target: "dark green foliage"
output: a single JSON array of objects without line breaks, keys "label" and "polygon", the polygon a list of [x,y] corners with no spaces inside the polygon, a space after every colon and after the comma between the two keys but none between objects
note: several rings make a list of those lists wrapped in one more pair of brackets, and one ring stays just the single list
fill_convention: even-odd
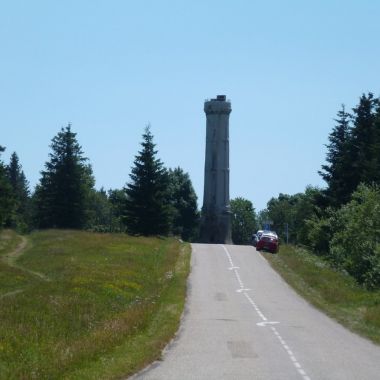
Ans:
[{"label": "dark green foliage", "polygon": [[316,254],[326,256],[335,267],[349,274],[359,282],[369,288],[380,288],[380,154],[380,100],[370,93],[361,95],[359,103],[353,110],[352,114],[348,114],[343,107],[338,113],[337,123],[329,136],[329,140],[326,164],[322,166],[321,175],[328,185],[325,191],[309,188],[304,193],[291,196],[282,194],[277,198],[271,199],[265,212],[265,217],[273,220],[275,228],[279,229],[281,236],[282,225],[288,222],[291,242],[309,246]]},{"label": "dark green foliage", "polygon": [[106,191],[102,188],[98,191],[93,189],[89,194],[88,212],[87,223],[87,228],[93,231],[98,232],[112,232],[112,224],[113,218],[111,204],[109,201]]},{"label": "dark green foliage", "polygon": [[35,198],[36,202],[37,223],[40,228],[49,228],[53,227],[62,228],[82,228],[86,226],[88,205],[89,199],[94,183],[91,166],[87,163],[88,159],[83,156],[83,151],[76,138],[76,134],[71,131],[71,124],[62,129],[52,140],[51,148],[53,152],[49,154],[50,159],[45,165],[45,170],[41,172],[42,176],[39,184],[36,188]]},{"label": "dark green foliage", "polygon": [[353,110],[352,115],[347,114],[343,109],[338,114],[337,124],[329,138],[327,158],[328,165],[321,166],[324,171],[320,173],[328,185],[326,193],[333,209],[327,209],[321,217],[314,217],[308,220],[310,245],[318,254],[326,254],[336,266],[346,271],[358,281],[368,287],[380,287],[380,259],[378,242],[379,236],[380,215],[377,211],[380,207],[380,200],[378,187],[380,183],[380,99],[374,97],[372,93],[361,95],[358,105]]},{"label": "dark green foliage", "polygon": [[326,182],[328,186],[326,193],[332,206],[336,207],[347,202],[351,195],[357,184],[356,179],[351,170],[352,158],[352,149],[349,123],[352,117],[352,116],[345,111],[344,105],[342,105],[342,109],[338,112],[338,118],[335,120],[337,124],[333,129],[329,136],[329,143],[327,146],[328,151],[326,157],[327,164],[322,165],[322,169],[319,173]]},{"label": "dark green foliage", "polygon": [[377,107],[379,106],[379,99],[375,98],[371,92],[367,96],[363,94],[360,99],[359,105],[353,109],[354,113],[353,122],[353,127],[351,133],[351,139],[350,146],[352,158],[352,171],[357,181],[352,190],[355,190],[359,183],[365,183],[369,184],[375,182],[379,179],[379,169],[380,171],[378,156],[379,141],[377,141],[378,134],[376,130],[375,121],[378,116],[375,112]]},{"label": "dark green foliage", "polygon": [[126,192],[123,190],[113,189],[108,190],[108,200],[110,204],[112,216],[112,231],[117,232],[125,232],[125,225],[123,221],[124,217],[125,208],[126,202]]},{"label": "dark green foliage", "polygon": [[7,167],[7,176],[12,187],[13,199],[13,209],[11,214],[7,221],[7,226],[9,227],[16,228],[23,231],[27,230],[30,223],[31,218],[29,185],[21,166],[16,151],[11,156],[9,165]]},{"label": "dark green foliage", "polygon": [[352,114],[346,113],[344,107],[338,114],[337,124],[330,135],[329,138],[328,150],[326,158],[327,164],[323,165],[320,173],[322,177],[326,182],[328,186],[326,192],[330,200],[330,205],[336,208],[348,202],[352,193],[353,193],[360,183],[372,184],[380,182],[380,102],[379,98],[375,98],[371,92],[367,95],[363,94],[360,99],[359,103],[353,110]]},{"label": "dark green foliage", "polygon": [[24,172],[22,170],[22,166],[20,165],[18,156],[16,152],[13,152],[11,156],[9,165],[7,167],[7,173],[10,183],[17,198],[26,200],[29,196],[28,183],[26,180]]},{"label": "dark green foliage", "polygon": [[330,247],[331,241],[335,233],[343,228],[337,219],[337,210],[331,207],[327,207],[319,211],[321,212],[316,213],[309,218],[305,222],[307,226],[308,240],[308,245],[312,250],[316,254],[320,256],[329,256],[330,251]]},{"label": "dark green foliage", "polygon": [[357,191],[353,194],[352,201],[345,205],[337,212],[336,221],[338,227],[332,238],[330,256],[332,261],[340,268],[344,269],[361,283],[365,284],[369,288],[380,287],[380,188],[377,186],[370,186],[360,185]]},{"label": "dark green foliage", "polygon": [[380,184],[380,98],[377,99],[375,114],[374,127],[375,131],[374,132],[374,141],[372,146],[373,152],[374,161],[376,162],[376,166],[377,170],[374,174],[374,181],[378,184]]},{"label": "dark green foliage", "polygon": [[335,267],[349,274],[359,282],[369,288],[380,288],[380,188],[375,185],[369,186],[362,184],[352,196],[351,201],[337,210],[326,206],[326,201],[321,190],[308,187],[305,192],[291,196],[282,194],[277,198],[272,198],[268,203],[268,207],[265,211],[263,217],[273,221],[273,228],[277,230],[283,239],[285,238],[281,228],[282,224],[289,223],[289,235],[291,242],[308,246],[312,249],[315,254],[326,257]]},{"label": "dark green foliage", "polygon": [[294,243],[309,244],[308,226],[305,222],[309,219],[314,217],[318,217],[322,214],[322,210],[326,204],[326,199],[321,190],[314,187],[308,186],[304,193],[299,193],[294,195],[280,194],[278,198],[273,198],[268,202],[265,214],[265,218],[273,222],[272,227],[279,235],[282,240],[286,242],[286,230],[288,233],[288,241]]},{"label": "dark green foliage", "polygon": [[171,225],[172,223],[171,232],[175,235],[180,235],[183,240],[190,241],[194,239],[197,233],[197,229],[199,224],[199,214],[197,206],[197,197],[193,188],[189,175],[180,168],[179,167],[173,170],[169,168],[169,193],[171,209]]},{"label": "dark green foliage", "polygon": [[305,192],[300,196],[296,206],[294,218],[296,229],[296,241],[304,245],[310,245],[309,236],[309,226],[305,222],[313,217],[320,217],[324,215],[324,211],[327,201],[322,190],[316,187],[308,186],[305,190]]},{"label": "dark green foliage", "polygon": [[[7,175],[7,171],[5,166],[0,159],[0,228],[2,228],[5,222],[9,219],[11,215],[14,202],[12,188]],[[5,149],[4,147],[0,146],[0,155]]]},{"label": "dark green foliage", "polygon": [[232,239],[235,244],[250,244],[252,239],[252,235],[257,229],[257,223],[255,210],[253,206],[251,201],[248,200],[241,197],[237,197],[230,202],[232,217]]},{"label": "dark green foliage", "polygon": [[130,181],[125,189],[127,197],[126,202],[126,216],[125,221],[129,232],[133,234],[152,235],[161,234],[165,235],[169,233],[170,225],[170,216],[169,195],[168,191],[169,179],[168,173],[160,159],[156,158],[157,151],[153,142],[153,136],[148,125],[143,135],[142,149],[135,158],[134,166],[130,175]]},{"label": "dark green foliage", "polygon": [[296,232],[294,218],[294,206],[297,201],[298,195],[291,196],[286,194],[281,194],[281,192],[277,198],[271,198],[267,204],[267,208],[264,213],[261,213],[260,217],[260,221],[261,227],[265,227],[264,226],[265,219],[272,222],[271,229],[277,232],[277,233],[284,242],[286,238],[285,233],[286,225],[288,225],[289,235],[289,240],[294,241]]},{"label": "dark green foliage", "polygon": [[108,193],[102,188],[99,190],[91,190],[89,198],[89,205],[87,223],[86,229],[97,232],[125,232],[125,226],[123,222],[123,218],[125,207],[126,195],[124,190],[109,190]]}]

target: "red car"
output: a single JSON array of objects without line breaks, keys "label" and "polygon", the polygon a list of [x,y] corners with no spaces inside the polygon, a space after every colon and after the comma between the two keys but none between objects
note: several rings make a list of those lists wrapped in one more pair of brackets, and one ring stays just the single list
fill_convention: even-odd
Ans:
[{"label": "red car", "polygon": [[256,249],[258,251],[262,250],[266,250],[272,253],[277,253],[279,249],[279,240],[277,234],[273,232],[268,232],[262,234],[259,241],[257,242]]}]

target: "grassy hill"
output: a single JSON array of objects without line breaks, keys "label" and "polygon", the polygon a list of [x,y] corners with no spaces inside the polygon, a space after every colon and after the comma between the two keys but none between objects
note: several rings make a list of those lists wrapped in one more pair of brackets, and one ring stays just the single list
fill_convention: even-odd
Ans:
[{"label": "grassy hill", "polygon": [[31,234],[26,240],[11,231],[2,231],[0,239],[0,379],[105,379],[118,378],[132,373],[160,355],[160,351],[177,330],[184,303],[186,280],[189,270],[190,247],[172,239],[133,237],[121,234],[99,234],[75,231],[48,230]]}]

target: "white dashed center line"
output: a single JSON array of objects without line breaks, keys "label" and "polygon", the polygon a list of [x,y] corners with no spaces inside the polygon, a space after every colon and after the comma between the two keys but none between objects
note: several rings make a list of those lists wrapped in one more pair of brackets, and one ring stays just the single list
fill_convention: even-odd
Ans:
[{"label": "white dashed center line", "polygon": [[285,341],[281,336],[277,329],[272,325],[280,323],[275,321],[268,321],[255,302],[247,292],[251,289],[245,288],[245,287],[243,282],[238,271],[240,268],[234,265],[232,258],[227,248],[223,245],[221,245],[225,252],[227,256],[230,266],[228,269],[233,271],[240,287],[237,291],[239,293],[243,293],[245,297],[255,310],[258,315],[262,320],[262,322],[257,323],[256,326],[263,327],[270,326],[270,328],[273,333],[277,338],[284,349],[287,353],[295,368],[304,380],[311,380],[294,355]]}]

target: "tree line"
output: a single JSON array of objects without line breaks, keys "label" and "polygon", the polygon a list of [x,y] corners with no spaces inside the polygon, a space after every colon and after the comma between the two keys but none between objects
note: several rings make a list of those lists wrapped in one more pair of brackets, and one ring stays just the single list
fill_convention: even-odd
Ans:
[{"label": "tree line", "polygon": [[[141,149],[135,157],[129,180],[123,189],[96,190],[92,168],[82,149],[70,124],[60,130],[51,140],[49,158],[41,172],[41,178],[32,193],[16,152],[11,155],[9,164],[5,165],[0,156],[0,227],[14,228],[22,232],[38,229],[51,228],[84,229],[100,232],[125,232],[138,235],[175,235],[191,241],[198,239],[200,216],[197,204],[197,198],[189,176],[181,168],[167,169],[158,157],[150,127],[146,128],[142,136]],[[232,236],[235,244],[250,244],[252,232],[257,229],[256,213],[251,201],[239,197],[231,200],[232,224]],[[0,154],[5,150],[1,147]]]},{"label": "tree line", "polygon": [[[39,228],[83,229],[105,232],[126,232],[137,235],[179,235],[185,240],[193,240],[197,234],[199,215],[196,196],[189,175],[180,168],[167,169],[157,155],[150,127],[146,127],[142,137],[141,149],[135,157],[129,180],[123,189],[96,190],[92,168],[77,139],[70,124],[61,130],[51,139],[49,158],[41,172],[41,178],[32,193],[21,166],[17,153],[12,154],[8,166],[0,159],[0,227],[14,228],[24,232]],[[0,146],[0,154],[6,149]]]},{"label": "tree line", "polygon": [[[193,240],[197,238],[200,215],[197,206],[197,199],[189,175],[180,168],[167,169],[158,157],[149,126],[143,132],[141,148],[135,157],[129,180],[123,189],[95,190],[92,168],[69,124],[52,139],[49,157],[35,190],[31,192],[16,153],[12,154],[8,166],[0,159],[0,228],[4,226],[26,231],[36,228],[75,228],[109,232],[126,232],[137,235],[179,235],[185,240]],[[282,194],[269,200],[266,208],[257,214],[250,200],[239,197],[231,200],[232,224],[232,237],[235,244],[249,244],[253,232],[266,221],[272,221],[271,228],[277,231],[282,241],[307,247],[314,253],[323,257],[339,270],[346,272],[368,288],[380,288],[380,99],[369,93],[361,95],[358,105],[348,112],[344,106],[338,111],[334,126],[328,137],[326,160],[319,172],[327,185],[324,189],[308,186],[304,192],[292,195]],[[5,149],[0,146],[0,155]]]},{"label": "tree line", "polygon": [[324,257],[336,268],[352,276],[360,283],[369,288],[380,288],[380,98],[377,98],[371,93],[361,95],[358,105],[348,112],[344,106],[337,113],[336,123],[328,137],[326,160],[319,173],[327,185],[325,189],[308,186],[304,192],[292,195],[282,194],[268,202],[266,209],[259,214],[258,220],[271,220],[273,229],[277,230],[283,241],[306,246],[316,254]]}]

